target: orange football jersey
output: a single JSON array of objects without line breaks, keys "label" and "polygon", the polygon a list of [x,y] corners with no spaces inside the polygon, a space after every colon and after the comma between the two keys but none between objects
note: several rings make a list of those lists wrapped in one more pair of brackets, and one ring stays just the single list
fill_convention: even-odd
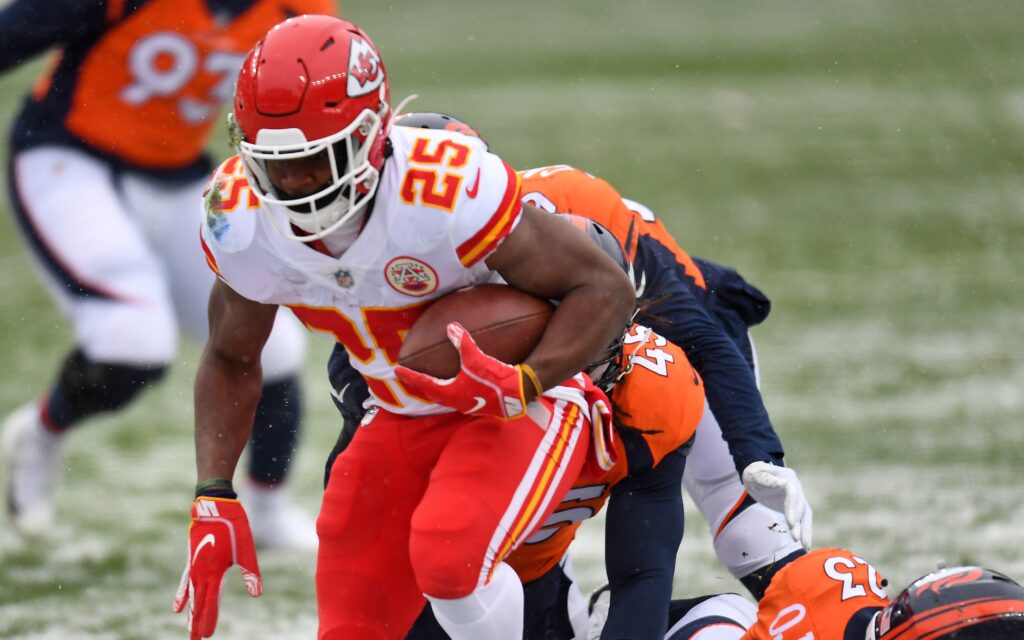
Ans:
[{"label": "orange football jersey", "polygon": [[743,640],[844,640],[848,624],[853,620],[864,621],[877,609],[885,607],[889,601],[883,586],[884,580],[872,566],[849,551],[835,548],[828,548],[813,551],[782,568],[774,577],[759,605],[758,619],[743,637]]},{"label": "orange football jersey", "polygon": [[569,165],[556,165],[521,171],[523,202],[551,212],[576,214],[593,220],[608,229],[617,239],[630,260],[634,260],[639,235],[648,236],[671,250],[679,263],[701,288],[706,288],[703,275],[691,258],[678,244],[661,223],[646,207],[625,199],[607,182]]},{"label": "orange football jersey", "polygon": [[[89,48],[78,47],[57,53],[58,64],[51,65],[50,72],[38,80],[32,96],[41,101],[52,90],[71,90],[70,105],[63,126],[87,144],[137,165],[158,169],[183,167],[199,158],[223,103],[231,98],[235,79],[245,54],[271,27],[290,16],[306,13],[337,13],[332,0],[259,0],[235,19],[223,22],[213,15],[204,0],[151,0],[133,13],[127,13],[125,1],[111,0],[107,5],[108,30]],[[52,87],[52,72],[74,65],[75,72],[71,87]],[[80,60],[61,59],[73,50]]]},{"label": "orange football jersey", "polygon": [[[681,349],[646,328],[634,326],[627,334],[623,349],[631,362],[627,373],[614,388],[611,397],[621,421],[644,432],[643,437],[650,452],[653,465],[657,465],[666,455],[682,446],[693,436],[704,409],[704,391],[702,382]],[[601,510],[609,497],[612,487],[626,477],[629,467],[625,451],[617,437],[611,442],[615,457],[614,466],[605,473],[596,465],[588,465],[548,521],[506,560],[517,572],[524,583],[540,577],[561,560],[582,522]]]}]

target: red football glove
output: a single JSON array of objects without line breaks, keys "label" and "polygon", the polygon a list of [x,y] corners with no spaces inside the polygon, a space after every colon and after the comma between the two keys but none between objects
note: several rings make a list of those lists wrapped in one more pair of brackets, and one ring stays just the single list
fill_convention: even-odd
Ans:
[{"label": "red football glove", "polygon": [[467,331],[457,322],[447,324],[447,336],[459,352],[461,363],[460,371],[454,378],[440,379],[402,366],[396,367],[396,375],[411,391],[434,402],[452,408],[461,413],[510,419],[524,416],[526,407],[523,385],[523,377],[518,365],[510,365],[483,353]]},{"label": "red football glove", "polygon": [[192,522],[190,527],[189,553],[178,591],[173,606],[174,612],[180,612],[189,604],[187,627],[190,631],[190,640],[212,637],[216,626],[222,579],[226,571],[234,564],[239,564],[247,590],[253,598],[262,594],[262,583],[250,527],[243,506],[235,499],[199,496],[192,505]]}]

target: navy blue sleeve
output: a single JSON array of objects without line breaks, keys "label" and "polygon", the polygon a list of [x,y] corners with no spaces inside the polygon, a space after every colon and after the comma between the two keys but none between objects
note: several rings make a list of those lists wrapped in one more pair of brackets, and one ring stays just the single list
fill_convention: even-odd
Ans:
[{"label": "navy blue sleeve", "polygon": [[0,72],[9,69],[50,48],[93,36],[107,27],[106,9],[107,0],[15,0],[0,11]]},{"label": "navy blue sleeve", "polygon": [[342,418],[342,426],[335,444],[325,463],[324,486],[328,484],[332,467],[338,455],[348,447],[365,413],[363,403],[369,396],[368,385],[359,372],[352,366],[347,352],[341,344],[336,343],[328,362],[328,375],[331,386],[332,399]]},{"label": "navy blue sleeve", "polygon": [[652,470],[627,477],[612,489],[606,519],[606,543],[605,558],[611,596],[609,615],[601,639],[661,640],[666,633],[677,551],[682,538],[684,521],[681,484],[686,458],[679,450],[668,455]]},{"label": "navy blue sleeve", "polygon": [[365,412],[362,405],[369,397],[368,385],[363,377],[351,364],[348,353],[340,343],[336,343],[328,361],[328,375],[332,390],[332,398],[343,419],[347,422],[360,422]]},{"label": "navy blue sleeve", "polygon": [[661,245],[652,246],[648,243],[639,246],[637,264],[647,280],[641,299],[654,303],[639,320],[655,329],[659,334],[683,349],[691,363],[703,379],[708,403],[721,428],[738,472],[752,462],[763,461],[781,465],[784,453],[781,443],[770,421],[750,365],[737,344],[694,292],[671,252],[658,250]]}]

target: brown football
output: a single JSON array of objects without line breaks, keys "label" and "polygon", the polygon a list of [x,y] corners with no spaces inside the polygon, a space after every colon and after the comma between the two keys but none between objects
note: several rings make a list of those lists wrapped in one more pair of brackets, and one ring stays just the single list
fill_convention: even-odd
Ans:
[{"label": "brown football", "polygon": [[466,328],[482,351],[495,358],[511,364],[518,364],[526,358],[539,341],[554,310],[550,302],[506,285],[494,284],[483,284],[455,291],[439,299],[426,309],[406,335],[399,353],[399,363],[407,367],[440,378],[451,378],[458,372],[460,365],[458,353],[446,336],[446,324],[456,321]]}]

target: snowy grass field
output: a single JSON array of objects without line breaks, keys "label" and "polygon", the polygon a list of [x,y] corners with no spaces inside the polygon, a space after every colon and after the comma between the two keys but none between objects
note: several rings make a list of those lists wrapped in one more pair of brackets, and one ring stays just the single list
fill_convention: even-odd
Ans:
[{"label": "snowy grass field", "polygon": [[[941,561],[986,563],[1024,581],[1024,97],[1023,3],[961,0],[867,0],[825,4],[801,0],[754,3],[574,0],[558,3],[373,2],[350,0],[344,11],[374,37],[392,74],[394,101],[418,92],[412,109],[449,111],[466,119],[517,169],[568,162],[598,175],[659,213],[689,252],[734,265],[773,299],[773,314],[754,332],[762,365],[763,390],[778,431],[815,507],[815,544],[849,547],[876,565],[897,589]],[[59,492],[60,526],[49,541],[26,546],[0,517],[0,637],[14,640],[184,638],[183,619],[169,610],[185,556],[187,514],[194,477],[190,386],[199,349],[187,344],[170,378],[122,415],[89,424],[70,436],[65,477]],[[24,403],[47,385],[71,340],[69,328],[42,289],[9,216],[0,217],[0,414]],[[265,596],[250,601],[236,572],[228,575],[219,638],[312,638],[316,627],[313,556],[262,554]],[[310,411],[292,485],[299,502],[313,512],[319,501],[322,462],[339,428],[324,374],[329,342],[315,336],[304,383]],[[687,595],[740,588],[714,558],[705,524],[690,510],[677,573],[677,593]],[[584,590],[602,583],[600,523],[589,523],[575,549]],[[42,59],[0,78],[0,120],[7,126]]]}]

